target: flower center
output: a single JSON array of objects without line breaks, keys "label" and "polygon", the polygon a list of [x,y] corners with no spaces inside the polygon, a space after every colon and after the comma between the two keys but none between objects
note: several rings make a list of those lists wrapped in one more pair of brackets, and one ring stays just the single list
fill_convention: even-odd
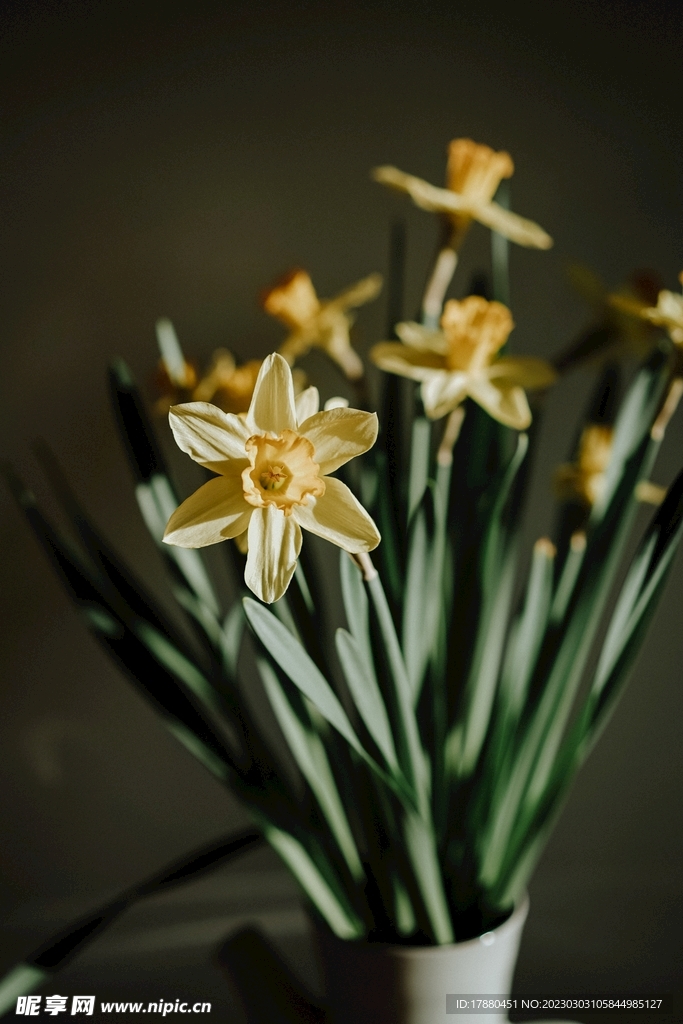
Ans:
[{"label": "flower center", "polygon": [[513,326],[511,314],[505,306],[497,302],[490,302],[479,296],[470,296],[461,301],[449,300],[446,305],[440,322],[448,344],[446,359],[447,369],[454,371],[459,370],[470,373],[480,373],[488,366],[505,342]]},{"label": "flower center", "polygon": [[288,480],[288,475],[284,466],[275,464],[266,466],[268,467],[260,473],[259,480],[261,486],[264,490],[271,491],[277,491],[281,490]]},{"label": "flower center", "polygon": [[295,505],[307,504],[309,494],[318,497],[325,493],[325,483],[319,472],[319,466],[314,460],[314,447],[310,441],[291,430],[284,430],[280,436],[254,435],[246,443],[245,447],[250,464],[242,473],[243,494],[246,501],[259,508],[271,504],[290,516]]}]

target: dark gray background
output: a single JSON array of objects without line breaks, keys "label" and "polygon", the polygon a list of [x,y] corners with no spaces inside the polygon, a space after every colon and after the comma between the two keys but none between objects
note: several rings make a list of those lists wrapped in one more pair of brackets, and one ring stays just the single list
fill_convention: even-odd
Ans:
[{"label": "dark gray background", "polygon": [[[397,212],[406,215],[409,233],[407,315],[415,310],[437,229],[431,218],[369,181],[369,167],[388,162],[440,184],[448,139],[468,135],[514,155],[513,206],[545,227],[557,241],[549,254],[513,249],[514,351],[551,355],[583,325],[588,311],[566,284],[566,261],[581,259],[615,286],[637,267],[655,268],[671,289],[683,264],[680,118],[682,6],[663,2],[454,3],[289,4],[1,3],[0,8],[1,193],[0,202],[0,447],[52,508],[30,449],[35,437],[47,437],[98,524],[156,588],[163,586],[159,559],[138,519],[131,484],[110,415],[103,377],[110,356],[122,354],[143,381],[156,360],[153,324],[159,315],[171,316],[187,350],[202,360],[220,343],[244,357],[266,354],[283,334],[258,308],[257,291],[291,265],[306,265],[323,296],[386,264],[388,225]],[[0,710],[0,847],[1,969],[63,918],[245,819],[242,810],[174,742],[86,634],[9,498],[0,492],[2,611]],[[583,772],[531,886],[532,910],[520,961],[519,983],[530,987],[671,989],[682,982],[683,700],[681,689],[683,567],[678,563],[628,691],[606,735]],[[560,382],[550,401],[536,477],[534,536],[550,528],[549,476],[565,452],[592,371],[581,369]],[[655,477],[667,484],[681,464],[683,415],[673,422]],[[487,233],[477,227],[468,244],[455,291],[487,256]],[[385,333],[382,298],[359,317],[359,345],[367,345]],[[196,486],[193,466],[174,460],[183,488]],[[230,868],[216,882],[230,892]]]}]

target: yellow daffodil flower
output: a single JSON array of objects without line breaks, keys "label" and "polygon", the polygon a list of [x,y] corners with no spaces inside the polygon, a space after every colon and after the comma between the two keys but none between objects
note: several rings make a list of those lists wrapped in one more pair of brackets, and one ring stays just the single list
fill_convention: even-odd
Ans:
[{"label": "yellow daffodil flower", "polygon": [[560,465],[555,472],[554,482],[556,495],[563,500],[579,500],[590,507],[601,497],[605,481],[605,473],[611,456],[613,441],[613,427],[602,424],[588,424],[583,430],[579,443],[579,448],[576,462]]},{"label": "yellow daffodil flower", "polygon": [[461,301],[451,300],[446,303],[441,321],[441,331],[432,331],[416,323],[399,323],[395,329],[402,343],[383,342],[373,347],[370,356],[380,368],[421,382],[421,396],[427,416],[437,420],[454,409],[469,396],[496,420],[515,429],[526,429],[531,422],[531,413],[523,388],[545,388],[554,382],[557,374],[547,362],[534,358],[510,357],[495,358],[514,326],[510,311],[501,303],[488,301],[479,296],[471,296]]},{"label": "yellow daffodil flower", "polygon": [[447,188],[439,188],[417,177],[405,173],[392,166],[382,166],[374,169],[371,174],[376,181],[410,195],[414,203],[422,209],[440,214],[451,224],[450,248],[457,249],[472,221],[476,220],[509,239],[523,246],[547,249],[553,244],[550,236],[538,225],[509,211],[492,201],[501,179],[510,177],[514,170],[513,161],[507,152],[497,152],[489,147],[464,138],[452,140],[448,147]]},{"label": "yellow daffodil flower", "polygon": [[[618,295],[610,295],[610,303],[616,308],[645,320],[654,325],[664,327],[675,345],[683,346],[683,294],[676,293],[666,290],[661,290],[658,295],[656,307],[650,306],[645,302]],[[678,278],[683,286],[683,271]]]},{"label": "yellow daffodil flower", "polygon": [[[238,366],[230,351],[220,348],[213,353],[211,364],[205,375],[199,379],[196,369],[192,363],[185,361],[182,379],[172,379],[164,360],[160,361],[153,383],[155,390],[160,394],[154,405],[156,415],[167,416],[172,405],[192,401],[210,402],[225,412],[241,414],[246,413],[249,407],[256,382],[263,360],[251,360]],[[306,375],[302,369],[293,369],[293,376],[295,396],[306,388]]]},{"label": "yellow daffodil flower", "polygon": [[[647,270],[635,271],[628,279],[618,293],[611,294],[599,276],[586,266],[579,264],[570,264],[567,268],[569,278],[575,290],[592,307],[595,317],[594,322],[582,331],[576,340],[554,357],[553,364],[558,371],[562,373],[583,362],[590,360],[603,362],[607,360],[631,355],[642,360],[657,342],[657,334],[653,325],[633,315],[632,307],[634,303],[638,309],[649,306],[656,302],[660,286],[654,274]],[[623,305],[627,306],[629,313],[624,312]]]},{"label": "yellow daffodil flower", "polygon": [[193,401],[213,403],[226,412],[236,413],[247,412],[251,401],[256,381],[262,365],[262,360],[250,360],[238,367],[230,351],[219,349],[213,353],[212,362],[206,374],[197,384],[192,393]]},{"label": "yellow daffodil flower", "polygon": [[349,379],[354,380],[363,376],[364,370],[362,361],[351,345],[349,331],[355,319],[349,310],[367,303],[377,296],[382,286],[382,275],[373,274],[359,281],[330,300],[319,300],[308,272],[298,269],[290,272],[262,295],[263,308],[287,326],[291,333],[278,349],[290,366],[313,347],[320,347],[338,364]]},{"label": "yellow daffodil flower", "polygon": [[284,595],[294,572],[302,541],[301,527],[356,555],[376,548],[381,538],[373,521],[343,482],[329,476],[348,461],[366,451],[375,443],[378,429],[376,414],[341,407],[320,412],[317,388],[309,388],[295,400],[290,367],[282,356],[272,353],[262,364],[246,417],[228,413],[201,401],[171,408],[169,419],[177,444],[198,463],[218,474],[181,504],[167,523],[163,541],[182,547],[198,548],[247,534],[246,585],[264,602],[271,603]]}]

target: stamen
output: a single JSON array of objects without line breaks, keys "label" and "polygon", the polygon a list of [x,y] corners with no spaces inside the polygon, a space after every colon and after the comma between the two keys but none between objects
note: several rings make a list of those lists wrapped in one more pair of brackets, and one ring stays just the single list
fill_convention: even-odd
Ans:
[{"label": "stamen", "polygon": [[288,478],[288,474],[283,466],[279,465],[271,465],[259,474],[259,481],[263,489],[269,491],[278,491],[284,486]]}]

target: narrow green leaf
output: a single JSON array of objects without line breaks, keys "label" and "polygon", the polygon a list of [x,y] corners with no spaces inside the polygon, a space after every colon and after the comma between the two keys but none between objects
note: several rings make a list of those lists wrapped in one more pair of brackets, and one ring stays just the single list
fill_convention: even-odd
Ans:
[{"label": "narrow green leaf", "polygon": [[429,782],[424,753],[420,739],[412,699],[412,693],[390,609],[378,573],[367,584],[377,619],[396,699],[397,719],[400,730],[400,756],[403,760],[401,767],[415,789],[420,811],[423,815],[428,816],[429,793]]},{"label": "narrow green leaf", "polygon": [[407,813],[404,820],[404,835],[407,851],[429,918],[436,942],[441,945],[451,943],[455,940],[440,868],[433,830],[420,814]]},{"label": "narrow green leaf", "polygon": [[211,749],[192,731],[181,721],[167,720],[166,725],[169,731],[185,748],[193,756],[212,774],[222,782],[229,781],[230,773],[224,761],[215,755]]},{"label": "narrow green leaf", "polygon": [[332,930],[340,939],[350,940],[360,938],[364,931],[362,923],[351,909],[342,904],[341,893],[335,893],[320,872],[302,845],[290,834],[257,816],[257,819],[266,839],[280,856],[297,880],[308,897]]},{"label": "narrow green leaf", "polygon": [[419,508],[413,517],[410,529],[402,628],[402,648],[414,702],[419,692],[431,651],[430,632],[427,626],[427,586],[429,551],[424,509]]},{"label": "narrow green leaf", "polygon": [[225,668],[232,677],[236,676],[239,657],[245,623],[244,612],[240,602],[236,602],[225,618],[221,632],[220,647]]},{"label": "narrow green leaf", "polygon": [[[491,231],[491,258],[492,264],[493,298],[507,306],[510,306],[509,265],[509,242],[507,238],[495,231]],[[499,185],[495,197],[497,204],[505,209],[510,210],[510,184],[508,180],[502,180]]]},{"label": "narrow green leaf", "polygon": [[349,629],[370,665],[373,662],[369,628],[368,601],[360,570],[345,551],[340,550],[340,573],[341,585],[344,608]]},{"label": "narrow green leaf", "polygon": [[429,476],[431,425],[430,421],[424,416],[419,416],[414,419],[412,426],[408,497],[408,518],[409,522],[420,502]]},{"label": "narrow green leaf", "polygon": [[201,601],[203,601],[216,617],[220,614],[219,604],[199,551],[192,549],[163,544],[163,535],[169,519],[179,503],[169,479],[165,474],[154,473],[145,481],[139,482],[136,487],[136,498],[144,521],[151,535],[166,558],[170,559],[175,563],[190,587]]},{"label": "narrow green leaf", "polygon": [[18,997],[30,994],[42,985],[49,977],[48,973],[26,963],[21,963],[9,971],[0,981],[0,1017],[9,1012],[15,1008]]},{"label": "narrow green leaf", "polygon": [[367,729],[383,755],[390,770],[394,772],[398,771],[398,762],[389,720],[386,709],[372,665],[367,659],[354,636],[341,628],[336,631],[335,637],[337,652],[352,699]]},{"label": "narrow green leaf", "polygon": [[663,395],[668,376],[668,360],[663,352],[656,350],[641,369],[628,391],[615,422],[612,448],[602,491],[591,512],[591,525],[599,522],[604,516],[625,473],[627,463],[640,446],[645,436],[649,433]]},{"label": "narrow green leaf", "polygon": [[359,754],[364,750],[341,704],[327,681],[301,645],[278,619],[262,605],[250,598],[243,598],[243,604],[247,620],[264,647],[291,680],[322,714]]},{"label": "narrow green leaf", "polygon": [[374,772],[404,800],[410,798],[410,792],[404,779],[387,774],[365,750],[339,700],[327,681],[301,645],[278,619],[262,605],[249,598],[244,598],[243,603],[247,620],[266,651],[276,662],[281,669]]},{"label": "narrow green leaf", "polygon": [[523,705],[531,676],[543,637],[548,619],[552,590],[555,549],[549,541],[542,539],[534,545],[523,610],[509,644],[501,684],[501,697],[510,713],[517,717]]},{"label": "narrow green leaf", "polygon": [[324,747],[318,735],[301,721],[290,704],[270,664],[264,658],[257,658],[258,669],[271,706],[297,765],[314,793],[353,877],[357,882],[361,882],[365,876],[356,845],[329,763]]},{"label": "narrow green leaf", "polygon": [[392,872],[391,877],[392,888],[394,897],[394,918],[398,932],[404,936],[408,936],[414,933],[417,927],[417,922],[411,900],[407,891],[398,875]]},{"label": "narrow green leaf", "polygon": [[153,653],[154,657],[189,688],[202,702],[205,706],[218,715],[223,711],[214,689],[201,671],[187,658],[180,652],[174,644],[148,623],[139,620],[133,627],[135,633],[145,646]]}]

